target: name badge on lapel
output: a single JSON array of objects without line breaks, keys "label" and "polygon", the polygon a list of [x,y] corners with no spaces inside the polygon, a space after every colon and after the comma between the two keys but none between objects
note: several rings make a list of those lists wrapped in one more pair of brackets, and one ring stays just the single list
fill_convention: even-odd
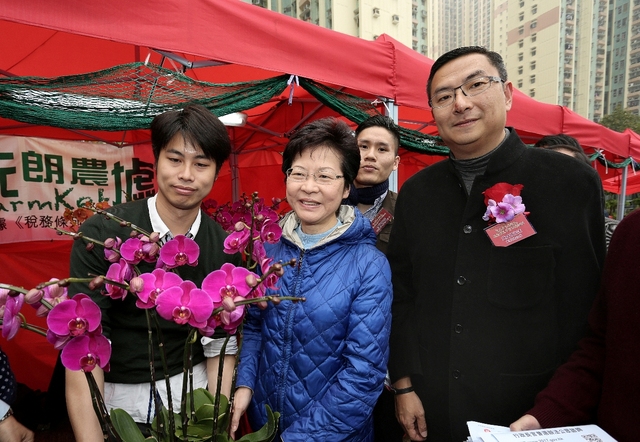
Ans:
[{"label": "name badge on lapel", "polygon": [[377,236],[387,224],[393,219],[393,215],[386,209],[382,208],[374,218],[371,222],[372,228]]},{"label": "name badge on lapel", "polygon": [[524,214],[520,213],[514,217],[511,221],[507,222],[494,224],[484,229],[489,238],[496,247],[506,247],[529,237],[537,233]]}]

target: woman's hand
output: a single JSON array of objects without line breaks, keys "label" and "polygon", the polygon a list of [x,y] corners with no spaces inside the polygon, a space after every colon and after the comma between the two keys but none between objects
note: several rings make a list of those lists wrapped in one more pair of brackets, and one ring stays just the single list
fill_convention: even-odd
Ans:
[{"label": "woman's hand", "polygon": [[237,388],[234,396],[233,405],[232,415],[231,428],[230,436],[235,440],[235,432],[237,431],[241,417],[245,412],[251,400],[253,392],[250,388],[244,387]]}]

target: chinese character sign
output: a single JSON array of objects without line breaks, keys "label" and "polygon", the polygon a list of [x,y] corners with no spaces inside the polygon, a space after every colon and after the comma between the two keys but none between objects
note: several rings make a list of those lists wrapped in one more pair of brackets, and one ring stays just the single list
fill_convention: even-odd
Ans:
[{"label": "chinese character sign", "polygon": [[36,138],[0,136],[0,244],[36,240],[61,239],[52,228],[66,227],[63,215],[65,209],[73,210],[89,202],[97,203],[105,201],[112,206],[126,201],[144,198],[155,194],[154,181],[155,176],[153,155],[150,146],[120,148],[102,143],[56,140]]}]

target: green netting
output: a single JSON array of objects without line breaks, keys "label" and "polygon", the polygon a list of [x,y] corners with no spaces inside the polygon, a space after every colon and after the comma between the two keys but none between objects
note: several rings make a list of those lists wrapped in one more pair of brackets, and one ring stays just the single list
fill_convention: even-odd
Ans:
[{"label": "green netting", "polygon": [[[326,86],[305,78],[300,78],[300,85],[323,104],[354,122],[359,124],[369,117],[379,113],[376,108],[370,101]],[[441,145],[441,138],[432,136],[400,126],[401,146],[411,151],[434,155],[448,155],[449,149],[445,146]]]},{"label": "green netting", "polygon": [[[116,131],[148,128],[154,116],[166,111],[178,109],[193,103],[203,104],[218,116],[250,109],[266,102],[283,92],[287,86],[288,74],[264,80],[237,83],[219,84],[197,81],[185,75],[153,64],[131,63],[92,73],[53,78],[31,77],[16,77],[0,79],[0,116],[27,123],[72,129]],[[378,112],[374,105],[365,99],[336,90],[307,79],[301,78],[301,85],[322,103],[355,123],[359,123]],[[430,154],[447,155],[448,149],[440,145],[440,139],[401,127],[401,145],[409,150]]]},{"label": "green netting", "polygon": [[239,83],[219,84],[197,81],[180,73],[151,64],[131,63],[92,73],[54,78],[28,77],[16,77],[0,79],[0,116],[28,123],[75,129],[116,131],[148,128],[154,116],[163,112],[181,108],[189,104],[200,103],[219,116],[252,108],[264,103],[281,93],[286,87],[289,76],[285,75],[263,80]]}]

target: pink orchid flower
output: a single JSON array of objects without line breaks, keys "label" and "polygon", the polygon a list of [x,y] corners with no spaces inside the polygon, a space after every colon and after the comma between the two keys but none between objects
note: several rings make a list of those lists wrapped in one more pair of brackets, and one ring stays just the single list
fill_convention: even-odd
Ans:
[{"label": "pink orchid flower", "polygon": [[[43,294],[42,298],[47,302],[53,307],[62,302],[69,299],[68,296],[66,287],[62,287],[57,284],[49,285],[45,287],[41,290]],[[38,302],[31,304],[36,310],[36,316],[43,317],[47,316],[50,310],[40,302]],[[53,277],[49,282],[56,281],[60,281]]]},{"label": "pink orchid flower", "polygon": [[179,286],[183,281],[181,277],[175,273],[166,271],[162,269],[156,269],[152,271],[154,272],[141,274],[140,277],[144,282],[143,289],[137,293],[138,299],[136,302],[136,306],[143,309],[153,308],[156,304],[157,297],[164,291],[172,287]]},{"label": "pink orchid flower", "polygon": [[111,353],[111,346],[108,340],[100,333],[88,333],[71,339],[61,352],[61,360],[63,364],[67,369],[75,371],[82,370],[85,372],[90,372],[97,366],[107,371]]},{"label": "pink orchid flower", "polygon": [[241,322],[245,311],[244,306],[236,306],[235,302],[244,299],[252,289],[247,282],[247,276],[252,273],[244,267],[237,267],[229,263],[225,263],[220,270],[213,271],[202,281],[202,289],[208,293],[212,300],[214,308],[224,307],[223,311],[219,313],[219,317],[217,321],[222,324],[223,328],[230,332],[234,332],[237,327]]},{"label": "pink orchid flower", "polygon": [[282,228],[277,223],[273,222],[271,223],[265,224],[260,232],[260,236],[263,241],[267,243],[274,244],[278,242],[282,234]]},{"label": "pink orchid flower", "polygon": [[[111,264],[106,274],[106,279],[117,282],[124,285],[127,285],[129,280],[134,276],[134,272],[132,266],[122,257],[119,262]],[[109,283],[105,283],[106,294],[113,299],[120,299],[124,300],[128,293],[127,289]]]},{"label": "pink orchid flower", "polygon": [[157,258],[157,254],[159,249],[157,243],[150,241],[148,237],[140,235],[140,237],[130,238],[122,244],[119,251],[123,259],[132,265],[136,265],[142,261],[151,262],[155,262]]},{"label": "pink orchid flower", "polygon": [[213,305],[209,296],[204,290],[198,289],[196,285],[190,281],[184,281],[179,285],[168,288],[158,295],[156,299],[157,312],[163,318],[169,321],[173,321],[179,324],[188,324],[196,328],[201,328],[205,326],[213,310]]},{"label": "pink orchid flower", "polygon": [[86,294],[77,294],[72,298],[65,301],[61,302],[52,309],[47,317],[48,332],[47,336],[47,340],[53,344],[56,349],[62,348],[71,338],[95,331],[101,328],[101,311],[97,304]]},{"label": "pink orchid flower", "polygon": [[21,325],[22,321],[19,315],[20,310],[24,302],[24,294],[20,293],[16,296],[9,296],[9,290],[5,289],[0,289],[0,313],[3,321],[2,328],[2,336],[8,340],[12,339],[17,333]]},{"label": "pink orchid flower", "polygon": [[250,233],[248,229],[244,229],[240,231],[234,231],[225,239],[224,244],[224,253],[230,254],[234,254],[245,250],[249,242],[250,238]]},{"label": "pink orchid flower", "polygon": [[113,238],[107,238],[104,242],[105,245],[104,250],[104,255],[106,260],[112,263],[118,262],[121,257],[119,250],[122,244],[122,240],[118,237]]},{"label": "pink orchid flower", "polygon": [[200,249],[197,243],[192,239],[188,238],[183,235],[179,235],[164,244],[160,250],[160,255],[159,264],[163,265],[167,268],[170,269],[185,265],[193,266],[197,266]]}]

